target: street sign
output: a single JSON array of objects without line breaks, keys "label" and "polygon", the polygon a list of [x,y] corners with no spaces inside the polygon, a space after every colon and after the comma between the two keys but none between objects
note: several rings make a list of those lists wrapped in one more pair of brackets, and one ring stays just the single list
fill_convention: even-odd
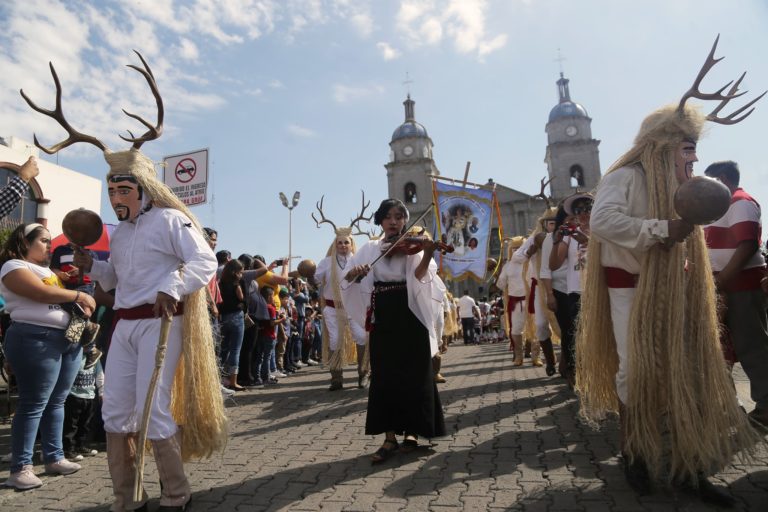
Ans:
[{"label": "street sign", "polygon": [[207,203],[208,166],[209,152],[208,148],[177,155],[164,157],[164,168],[163,181],[184,203],[189,206]]}]

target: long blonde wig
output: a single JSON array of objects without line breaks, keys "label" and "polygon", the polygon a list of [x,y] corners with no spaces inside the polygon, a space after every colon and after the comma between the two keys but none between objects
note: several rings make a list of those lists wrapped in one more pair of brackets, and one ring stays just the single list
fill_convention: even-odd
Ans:
[{"label": "long blonde wig", "polygon": [[[214,352],[213,339],[207,310],[206,289],[203,288],[183,298],[184,306],[183,347],[180,361],[174,378],[171,407],[174,420],[183,428],[182,453],[184,460],[211,456],[214,451],[223,450],[227,441],[227,420],[220,392],[220,379]],[[191,220],[196,230],[202,235],[202,227],[186,205],[163,183],[157,178],[153,162],[139,151],[132,150],[103,154],[111,167],[106,179],[114,175],[130,175],[134,177],[154,206],[179,210]]]},{"label": "long blonde wig", "polygon": [[[625,452],[631,457],[639,457],[658,478],[664,465],[661,458],[669,449],[669,471],[666,479],[695,481],[699,473],[708,473],[728,465],[738,452],[750,454],[758,438],[739,407],[720,347],[714,285],[702,228],[696,227],[685,243],[677,243],[669,250],[658,244],[644,253],[629,323],[628,344],[628,380],[629,402],[626,406]],[[581,402],[580,414],[589,421],[596,422],[619,410],[619,402],[615,387],[618,359],[610,314],[608,290],[600,260],[600,243],[593,238],[589,245],[576,341],[577,387]],[[676,111],[677,106],[666,106],[645,118],[632,149],[611,166],[608,172],[628,166],[645,173],[649,203],[648,219],[676,219],[673,200],[678,184],[675,174],[674,154],[681,141],[697,141],[706,119],[693,107],[687,106],[682,114]],[[662,442],[662,435],[669,433],[669,447]]]}]

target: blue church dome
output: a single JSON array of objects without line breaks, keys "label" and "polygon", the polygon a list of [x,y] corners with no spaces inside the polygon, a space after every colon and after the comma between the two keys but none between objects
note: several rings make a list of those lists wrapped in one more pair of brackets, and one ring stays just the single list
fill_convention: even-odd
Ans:
[{"label": "blue church dome", "polygon": [[557,119],[565,117],[588,117],[586,109],[580,104],[570,101],[564,101],[555,106],[550,112],[549,117],[549,123]]},{"label": "blue church dome", "polygon": [[427,131],[425,127],[416,121],[407,121],[402,124],[393,132],[392,141],[408,137],[428,137]]}]

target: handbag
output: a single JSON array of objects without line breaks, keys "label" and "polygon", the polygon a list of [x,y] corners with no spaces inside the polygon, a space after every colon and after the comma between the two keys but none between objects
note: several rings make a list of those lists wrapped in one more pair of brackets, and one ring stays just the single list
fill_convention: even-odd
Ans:
[{"label": "handbag", "polygon": [[65,330],[64,336],[71,344],[78,344],[82,339],[89,321],[85,318],[79,316],[75,313],[70,314],[70,320]]},{"label": "handbag", "polygon": [[256,325],[256,324],[252,317],[247,313],[245,313],[244,319],[244,323],[245,329],[249,329]]}]

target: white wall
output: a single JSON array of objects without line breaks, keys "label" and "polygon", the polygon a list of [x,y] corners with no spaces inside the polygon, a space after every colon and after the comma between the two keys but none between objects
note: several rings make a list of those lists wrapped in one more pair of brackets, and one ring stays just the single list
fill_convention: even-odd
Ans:
[{"label": "white wall", "polygon": [[11,147],[0,144],[0,161],[6,161],[22,165],[31,154],[37,157],[40,172],[36,180],[42,192],[42,198],[51,200],[47,208],[48,229],[54,237],[62,233],[61,224],[64,217],[69,211],[82,207],[100,214],[102,187],[102,180],[94,178],[44,160],[39,157],[39,150],[31,143],[19,139],[15,137],[5,139]]}]

